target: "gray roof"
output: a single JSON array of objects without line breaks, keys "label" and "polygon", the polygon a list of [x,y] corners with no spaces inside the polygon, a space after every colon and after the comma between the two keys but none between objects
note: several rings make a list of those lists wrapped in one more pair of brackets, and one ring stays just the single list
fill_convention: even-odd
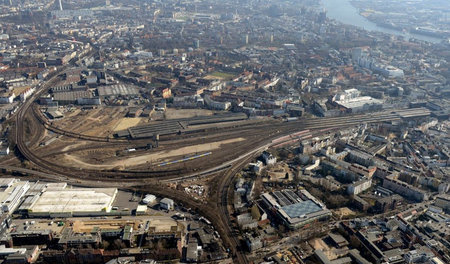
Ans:
[{"label": "gray roof", "polygon": [[175,202],[171,199],[167,198],[162,198],[164,199],[161,199],[160,203],[168,204],[172,204]]},{"label": "gray roof", "polygon": [[138,95],[139,93],[138,89],[133,86],[128,85],[118,84],[119,85],[103,86],[99,87],[98,90],[99,96],[108,96],[127,95]]},{"label": "gray roof", "polygon": [[299,203],[289,205],[282,207],[282,208],[290,218],[294,218],[320,211],[323,209],[311,200],[306,200],[308,201],[303,201]]}]

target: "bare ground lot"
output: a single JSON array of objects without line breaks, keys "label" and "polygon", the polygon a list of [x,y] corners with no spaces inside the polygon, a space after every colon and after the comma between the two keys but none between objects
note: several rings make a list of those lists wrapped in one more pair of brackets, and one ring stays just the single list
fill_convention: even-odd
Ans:
[{"label": "bare ground lot", "polygon": [[240,142],[246,140],[243,138],[234,138],[232,139],[225,140],[209,143],[207,143],[184,147],[172,150],[160,151],[133,157],[107,162],[102,162],[99,160],[101,164],[92,163],[92,157],[89,161],[83,160],[83,157],[92,156],[93,153],[88,153],[91,155],[86,155],[82,152],[76,154],[65,154],[64,159],[66,164],[71,164],[74,166],[89,169],[103,169],[124,168],[133,167],[148,163],[153,164],[174,159],[177,157],[211,151],[217,151],[224,145]]},{"label": "bare ground lot", "polygon": [[145,124],[155,122],[154,120],[168,120],[189,118],[214,115],[217,112],[205,109],[181,109],[169,108],[164,112],[158,112],[156,111],[152,113],[152,121],[147,117],[137,117],[133,118],[125,117],[128,111],[127,107],[118,107],[100,107],[96,109],[86,110],[82,110],[78,108],[72,108],[72,110],[64,113],[65,117],[60,120],[52,120],[52,124],[62,129],[90,136],[95,136],[106,137],[111,136],[118,131],[127,129],[131,127]]},{"label": "bare ground lot", "polygon": [[210,116],[214,114],[214,111],[209,110],[205,109],[181,109],[167,108],[165,114],[165,118],[168,119],[176,119],[189,118],[201,116]]},{"label": "bare ground lot", "polygon": [[53,121],[53,124],[62,129],[71,131],[82,134],[93,136],[104,136],[104,137],[112,135],[118,125],[124,127],[128,124],[122,119],[126,119],[125,116],[128,111],[127,108],[121,107],[98,107],[100,108],[89,110],[84,110],[76,109],[69,113],[61,120]]},{"label": "bare ground lot", "polygon": [[139,125],[142,121],[149,119],[147,118],[143,118],[137,117],[135,118],[121,118],[114,128],[113,130],[116,131],[124,130],[129,128],[135,126]]}]

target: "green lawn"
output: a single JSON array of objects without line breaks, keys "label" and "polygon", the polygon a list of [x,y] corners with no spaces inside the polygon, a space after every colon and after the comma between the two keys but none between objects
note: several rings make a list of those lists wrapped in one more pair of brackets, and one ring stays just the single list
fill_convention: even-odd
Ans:
[{"label": "green lawn", "polygon": [[225,79],[233,79],[235,76],[235,74],[230,73],[218,72],[214,72],[208,75],[210,75],[211,76],[220,78]]}]

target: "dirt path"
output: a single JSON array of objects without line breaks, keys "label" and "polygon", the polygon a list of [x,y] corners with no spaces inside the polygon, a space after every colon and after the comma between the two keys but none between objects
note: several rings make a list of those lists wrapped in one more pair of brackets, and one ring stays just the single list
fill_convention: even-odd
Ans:
[{"label": "dirt path", "polygon": [[67,151],[71,149],[83,146],[87,144],[87,142],[79,142],[81,143],[72,144],[65,147],[60,151]]}]

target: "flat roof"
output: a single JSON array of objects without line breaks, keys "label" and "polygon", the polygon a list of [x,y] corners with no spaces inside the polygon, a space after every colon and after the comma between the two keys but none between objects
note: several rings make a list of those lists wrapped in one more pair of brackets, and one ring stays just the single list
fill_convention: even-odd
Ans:
[{"label": "flat roof", "polygon": [[345,107],[349,109],[354,108],[361,107],[367,104],[368,105],[382,104],[384,102],[383,101],[376,99],[373,98],[369,96],[363,96],[359,97],[348,99],[337,101],[336,102],[336,103]]},{"label": "flat roof", "polygon": [[163,135],[173,134],[183,129],[179,122],[175,121],[163,121],[159,122],[156,122],[141,126],[137,126],[129,128],[128,131],[131,137],[134,138],[140,138],[151,137],[156,134]]},{"label": "flat roof", "polygon": [[117,84],[117,85],[106,86],[102,86],[97,88],[99,96],[108,96],[127,95],[138,95],[139,93],[138,89],[134,86],[121,84]]},{"label": "flat roof", "polygon": [[1,188],[5,188],[12,185],[15,181],[16,182],[18,181],[14,178],[1,178],[0,181],[0,186]]},{"label": "flat roof", "polygon": [[321,262],[319,263],[327,264],[331,264],[331,262],[324,253],[321,249],[318,249],[314,251],[315,255],[318,259]]},{"label": "flat roof", "polygon": [[112,203],[117,193],[117,188],[94,188],[90,189],[78,188],[72,189],[65,189],[49,191],[45,191],[34,204],[30,209],[33,213],[40,213],[55,212],[59,213],[76,212],[88,212],[109,211]]},{"label": "flat roof", "polygon": [[280,209],[284,211],[291,218],[295,218],[299,217],[303,215],[306,215],[317,212],[322,210],[322,208],[312,201],[311,200],[308,200],[286,206],[284,206]]},{"label": "flat roof", "polygon": [[180,230],[182,226],[179,226],[177,221],[170,218],[156,218],[152,217],[149,223],[148,227],[151,232],[155,233],[170,232],[176,230]]},{"label": "flat roof", "polygon": [[147,210],[147,205],[138,205],[136,211],[139,212],[146,212]]},{"label": "flat roof", "polygon": [[[0,192],[0,205],[4,203],[5,203],[12,193],[17,188],[22,188],[29,182],[27,181],[10,181],[11,178],[6,178],[5,181],[4,185],[1,187]],[[9,187],[5,187],[9,184],[10,184]]]},{"label": "flat roof", "polygon": [[75,101],[79,98],[91,98],[93,97],[91,92],[87,91],[68,91],[66,92],[62,92],[54,93],[53,97],[55,101]]},{"label": "flat roof", "polygon": [[344,237],[339,234],[329,233],[329,237],[337,244],[344,243],[348,243],[348,242]]}]

